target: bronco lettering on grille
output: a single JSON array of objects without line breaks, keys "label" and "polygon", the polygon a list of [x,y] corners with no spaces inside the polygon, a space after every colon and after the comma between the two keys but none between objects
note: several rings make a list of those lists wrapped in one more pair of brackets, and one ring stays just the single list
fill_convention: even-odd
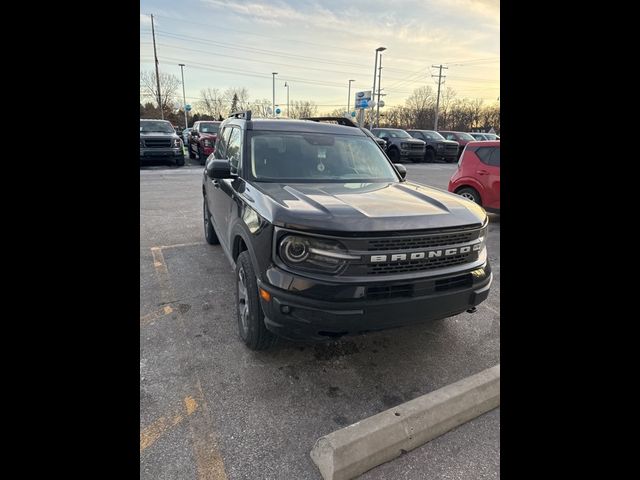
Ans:
[{"label": "bronco lettering on grille", "polygon": [[372,255],[368,258],[370,263],[393,261],[398,261],[415,260],[429,258],[445,257],[460,254],[470,253],[472,251],[478,251],[482,248],[480,243],[477,243],[472,246],[470,245],[460,247],[445,249],[441,249],[418,252],[413,252],[409,254],[403,253],[396,253],[389,255],[385,255],[381,254],[377,255]]}]

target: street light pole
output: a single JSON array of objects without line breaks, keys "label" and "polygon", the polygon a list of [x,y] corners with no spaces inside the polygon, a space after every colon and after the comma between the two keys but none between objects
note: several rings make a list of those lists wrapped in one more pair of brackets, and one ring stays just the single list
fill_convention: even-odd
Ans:
[{"label": "street light pole", "polygon": [[183,93],[183,105],[185,120],[185,129],[189,128],[188,127],[188,116],[186,108],[186,101],[185,90],[184,77],[183,68],[186,64],[178,64],[181,68],[182,81]]},{"label": "street light pole", "polygon": [[289,102],[289,88],[290,86],[286,81],[284,86],[287,88],[287,117],[290,117]]},{"label": "street light pole", "polygon": [[159,74],[159,62],[157,56],[155,37],[154,22],[153,14],[151,17],[151,21],[153,42],[155,63],[156,78],[157,88],[157,95],[158,107],[161,113],[161,117],[164,121],[164,114],[162,106],[161,97],[160,83]]},{"label": "street light pole", "polygon": [[275,118],[275,75],[279,74],[276,72],[272,72],[273,85],[272,112],[272,117]]},{"label": "street light pole", "polygon": [[380,105],[381,83],[382,58],[382,53],[380,53],[380,63],[378,77],[378,99],[377,104],[376,123],[376,127],[379,127],[379,121]]},{"label": "street light pole", "polygon": [[349,80],[348,96],[347,109],[347,111],[346,109],[347,115],[350,111],[351,98],[350,96],[351,82],[353,82],[356,80]]},{"label": "street light pole", "polygon": [[[386,47],[378,47],[375,52],[374,74],[373,78],[373,82],[372,99],[376,98],[375,97],[376,81],[377,67],[378,53],[383,51],[386,50]],[[373,115],[371,115],[370,128],[373,128]]]}]

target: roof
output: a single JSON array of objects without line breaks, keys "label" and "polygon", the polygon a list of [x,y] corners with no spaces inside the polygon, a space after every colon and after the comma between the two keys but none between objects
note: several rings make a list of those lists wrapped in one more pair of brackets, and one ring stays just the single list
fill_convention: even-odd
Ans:
[{"label": "roof", "polygon": [[171,123],[171,122],[167,120],[157,119],[142,119],[141,117],[140,121],[147,121],[162,122]]},{"label": "roof", "polygon": [[[319,122],[308,120],[276,119],[251,119],[248,129],[255,130],[271,130],[297,132],[318,133],[325,133],[341,135],[348,135],[365,136],[367,135],[358,128],[328,123]],[[239,119],[230,119],[232,123],[236,123]]]}]

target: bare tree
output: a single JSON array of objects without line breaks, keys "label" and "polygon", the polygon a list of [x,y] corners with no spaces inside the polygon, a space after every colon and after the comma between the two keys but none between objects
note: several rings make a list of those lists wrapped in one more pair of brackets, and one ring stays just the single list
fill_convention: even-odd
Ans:
[{"label": "bare tree", "polygon": [[218,118],[223,115],[224,107],[224,100],[218,89],[214,88],[207,88],[200,91],[201,100],[198,103],[198,108],[205,114]]},{"label": "bare tree", "polygon": [[242,111],[246,110],[249,104],[249,96],[248,91],[245,87],[235,88],[236,87],[226,89],[222,96],[224,104],[228,110],[228,114],[234,111]]},{"label": "bare tree", "polygon": [[[181,83],[176,75],[164,73],[160,73],[159,77],[161,100],[162,104],[161,107],[163,111],[167,113],[173,110],[176,100],[177,90]],[[148,101],[151,100],[157,103],[158,95],[157,88],[156,75],[154,71],[142,71],[140,74],[140,95]]]},{"label": "bare tree", "polygon": [[263,99],[261,100],[257,100],[252,102],[248,105],[248,109],[252,111],[252,117],[259,118],[267,118],[271,117],[270,108],[271,110],[271,100],[267,99]]},{"label": "bare tree", "polygon": [[297,119],[307,117],[309,117],[317,115],[318,107],[314,102],[308,101],[294,101],[290,103],[291,113],[290,111],[289,118]]},{"label": "bare tree", "polygon": [[435,104],[436,96],[434,90],[431,86],[424,86],[415,89],[410,97],[406,98],[403,119],[410,127],[417,128],[432,128],[435,116]]}]

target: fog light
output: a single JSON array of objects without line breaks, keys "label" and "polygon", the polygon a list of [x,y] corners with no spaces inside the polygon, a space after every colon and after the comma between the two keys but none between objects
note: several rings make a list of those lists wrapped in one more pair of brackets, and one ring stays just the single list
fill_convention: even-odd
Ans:
[{"label": "fog light", "polygon": [[283,314],[287,314],[290,313],[290,307],[288,305],[285,305],[281,306],[281,311]]}]

